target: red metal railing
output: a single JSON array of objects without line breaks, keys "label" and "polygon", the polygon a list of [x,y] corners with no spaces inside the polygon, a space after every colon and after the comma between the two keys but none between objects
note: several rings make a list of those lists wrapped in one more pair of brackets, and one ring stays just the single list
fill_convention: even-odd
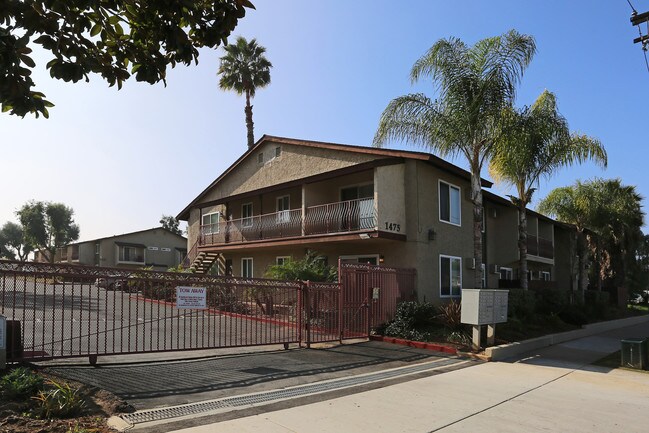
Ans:
[{"label": "red metal railing", "polygon": [[201,226],[200,245],[210,245],[245,242],[319,234],[340,233],[344,232],[376,229],[377,217],[373,199],[358,199],[309,207],[305,209],[303,218],[302,209],[296,209],[220,222],[215,224]]}]

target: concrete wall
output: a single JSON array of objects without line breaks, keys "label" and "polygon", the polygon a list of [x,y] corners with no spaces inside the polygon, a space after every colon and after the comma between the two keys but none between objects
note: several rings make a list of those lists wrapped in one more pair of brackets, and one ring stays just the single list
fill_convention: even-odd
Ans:
[{"label": "concrete wall", "polygon": [[377,209],[378,222],[378,230],[401,234],[407,233],[406,209],[405,200],[405,164],[376,167],[374,174],[374,183],[375,187],[374,191],[375,205]]}]

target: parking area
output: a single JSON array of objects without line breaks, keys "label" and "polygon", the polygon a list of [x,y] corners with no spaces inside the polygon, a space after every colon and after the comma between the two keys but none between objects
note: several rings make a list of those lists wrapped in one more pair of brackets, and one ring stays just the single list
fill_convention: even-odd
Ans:
[{"label": "parking area", "polygon": [[466,367],[459,358],[427,350],[370,341],[352,344],[335,345],[326,348],[281,350],[205,358],[205,359],[158,362],[90,366],[86,365],[65,365],[45,367],[46,372],[108,390],[126,400],[137,409],[146,409],[187,403],[279,388],[372,372],[428,361],[437,360],[446,367],[445,371]]}]

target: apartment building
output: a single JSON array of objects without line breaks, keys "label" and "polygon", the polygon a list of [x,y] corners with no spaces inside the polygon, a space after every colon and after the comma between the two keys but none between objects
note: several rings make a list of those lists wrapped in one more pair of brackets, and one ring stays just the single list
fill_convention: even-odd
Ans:
[{"label": "apartment building", "polygon": [[[54,261],[60,263],[91,265],[106,267],[119,267],[134,268],[151,267],[156,270],[166,270],[171,267],[178,266],[186,256],[187,248],[187,238],[160,227],[69,244],[57,250]],[[38,252],[35,259],[39,261],[39,256]]]},{"label": "apartment building", "polygon": [[[472,204],[470,200],[470,173],[438,157],[428,153],[345,145],[270,136],[264,136],[247,151],[179,213],[178,219],[188,222],[188,241],[189,257],[195,269],[204,272],[216,265],[219,272],[247,277],[263,277],[268,267],[286,260],[302,258],[307,250],[315,250],[331,265],[341,261],[379,264],[417,269],[417,292],[421,300],[437,301],[460,296],[461,288],[473,285],[473,279],[467,275],[477,267],[483,270],[483,287],[498,287],[518,278],[517,209],[507,200],[485,190],[484,264],[476,264],[473,258]],[[529,210],[528,256],[530,272],[527,278],[547,285],[570,284],[569,272],[556,266],[557,243],[569,228]],[[483,188],[492,187],[491,182],[482,179]]]}]

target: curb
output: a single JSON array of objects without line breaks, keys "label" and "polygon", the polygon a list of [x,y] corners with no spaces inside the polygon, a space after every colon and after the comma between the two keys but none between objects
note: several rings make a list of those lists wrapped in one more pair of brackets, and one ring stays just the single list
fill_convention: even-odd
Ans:
[{"label": "curb", "polygon": [[379,341],[394,344],[407,346],[422,349],[431,350],[455,355],[459,354],[456,348],[451,346],[447,346],[435,343],[430,343],[414,341],[390,337],[381,336],[375,335],[371,335],[370,338],[371,341]]},{"label": "curb", "polygon": [[533,350],[550,346],[577,339],[599,334],[611,330],[617,329],[642,323],[649,322],[649,315],[642,315],[628,318],[596,323],[585,325],[580,329],[559,333],[544,336],[512,343],[487,348],[484,353],[488,360],[493,361],[500,361]]}]

